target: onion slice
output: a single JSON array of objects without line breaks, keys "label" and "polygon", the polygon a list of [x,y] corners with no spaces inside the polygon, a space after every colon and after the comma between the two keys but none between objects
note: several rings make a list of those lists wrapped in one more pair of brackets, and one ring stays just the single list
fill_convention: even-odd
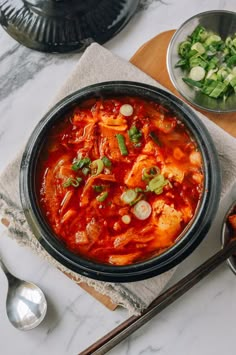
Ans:
[{"label": "onion slice", "polygon": [[151,214],[152,210],[151,206],[148,202],[144,200],[141,200],[134,206],[133,211],[134,215],[140,220],[144,220],[148,218]]},{"label": "onion slice", "polygon": [[120,113],[124,116],[130,116],[132,115],[134,110],[133,111],[133,107],[129,104],[123,104],[120,108]]}]

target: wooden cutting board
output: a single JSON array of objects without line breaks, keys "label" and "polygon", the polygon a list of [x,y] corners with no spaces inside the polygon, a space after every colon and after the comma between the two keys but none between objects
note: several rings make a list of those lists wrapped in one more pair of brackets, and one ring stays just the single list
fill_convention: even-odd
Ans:
[{"label": "wooden cutting board", "polygon": [[[171,83],[168,74],[166,66],[166,55],[167,49],[169,42],[175,31],[176,30],[172,30],[161,33],[146,43],[134,54],[130,60],[130,62],[146,73],[156,80],[165,87],[172,91],[175,95],[180,96],[175,89]],[[208,112],[203,112],[206,116],[220,126],[226,131],[235,137],[236,137],[236,113],[224,114],[215,114]],[[78,283],[78,285],[109,309],[112,310],[116,309],[117,305],[113,303],[111,299],[107,296],[105,296],[96,291],[91,287],[84,283]],[[6,219],[2,219],[2,223],[7,227],[9,223]],[[67,274],[68,277],[72,277],[71,276]]]}]

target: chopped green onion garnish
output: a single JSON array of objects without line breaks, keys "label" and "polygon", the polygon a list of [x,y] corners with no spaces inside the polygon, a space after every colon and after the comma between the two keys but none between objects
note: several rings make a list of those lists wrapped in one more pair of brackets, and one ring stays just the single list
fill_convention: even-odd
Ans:
[{"label": "chopped green onion garnish", "polygon": [[236,55],[231,56],[227,61],[227,64],[229,67],[236,66]]},{"label": "chopped green onion garnish", "polygon": [[104,189],[105,188],[101,185],[94,185],[93,188],[95,192],[99,193],[103,191]]},{"label": "chopped green onion garnish", "polygon": [[138,192],[143,192],[145,191],[141,188],[137,187],[135,188],[135,192],[140,193]]},{"label": "chopped green onion garnish", "polygon": [[152,211],[151,205],[146,201],[144,200],[140,200],[134,207],[133,212],[136,217],[140,220],[144,220],[148,218],[151,215]]},{"label": "chopped green onion garnish", "polygon": [[129,204],[133,202],[136,198],[137,196],[137,192],[134,190],[130,189],[126,191],[121,195],[121,199],[126,203]]},{"label": "chopped green onion garnish", "polygon": [[92,162],[91,161],[87,156],[86,158],[78,159],[77,158],[73,160],[73,162],[72,167],[71,165],[72,170],[76,171],[84,167],[90,166],[88,165]]},{"label": "chopped green onion garnish", "polygon": [[142,138],[142,133],[136,126],[132,126],[128,131],[128,133],[130,141],[136,144],[138,144],[139,143],[141,138]]},{"label": "chopped green onion garnish", "polygon": [[169,180],[164,178],[165,177],[161,174],[159,174],[151,180],[149,181],[148,186],[148,190],[154,192],[158,195],[162,193],[163,191],[164,185],[165,187],[168,183],[169,185]]},{"label": "chopped green onion garnish", "polygon": [[204,68],[200,66],[196,66],[192,68],[189,74],[189,78],[196,81],[200,81],[203,80],[206,74],[206,72]]},{"label": "chopped green onion garnish", "polygon": [[85,176],[89,174],[90,170],[88,167],[84,167],[82,170],[82,172]]},{"label": "chopped green onion garnish", "polygon": [[130,116],[132,115],[134,110],[133,111],[133,107],[129,104],[123,104],[120,108],[120,113],[124,116]]},{"label": "chopped green onion garnish", "polygon": [[104,157],[103,156],[101,160],[103,161],[105,167],[106,167],[110,168],[112,165],[111,161],[110,160],[110,159],[105,156]]},{"label": "chopped green onion garnish", "polygon": [[158,167],[154,166],[149,168],[144,168],[142,172],[142,180],[148,180],[153,178],[154,176],[159,174],[160,173],[160,169]]},{"label": "chopped green onion garnish", "polygon": [[69,177],[71,178],[69,178],[63,183],[63,187],[65,187],[65,188],[70,186],[77,187],[79,186],[81,181],[82,181],[82,178],[81,177],[73,178]]},{"label": "chopped green onion garnish", "polygon": [[130,224],[131,220],[131,217],[129,215],[125,215],[121,217],[122,222],[125,224]]},{"label": "chopped green onion garnish", "polygon": [[97,201],[101,202],[105,201],[105,200],[108,196],[108,192],[106,191],[104,192],[103,192],[99,195],[96,197]]},{"label": "chopped green onion garnish", "polygon": [[100,159],[96,159],[98,160],[94,160],[90,165],[90,168],[93,176],[94,174],[95,176],[99,174],[103,171],[104,165],[103,161]]},{"label": "chopped green onion garnish", "polygon": [[134,201],[130,202],[130,206],[133,206],[134,205],[143,198],[144,194],[142,193],[140,193]]},{"label": "chopped green onion garnish", "polygon": [[124,156],[128,155],[128,151],[126,146],[125,143],[125,139],[123,135],[121,134],[116,134],[116,139],[117,137],[118,144],[120,151],[120,153]]},{"label": "chopped green onion garnish", "polygon": [[182,78],[183,81],[190,86],[196,87],[198,88],[202,88],[203,84],[200,82],[193,80],[189,78]]}]

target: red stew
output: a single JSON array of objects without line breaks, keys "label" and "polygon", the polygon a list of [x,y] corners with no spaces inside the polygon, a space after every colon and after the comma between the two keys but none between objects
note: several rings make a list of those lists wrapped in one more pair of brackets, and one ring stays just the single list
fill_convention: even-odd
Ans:
[{"label": "red stew", "polygon": [[51,129],[47,138],[38,163],[38,192],[41,209],[51,228],[69,250],[88,259],[115,265],[125,265],[142,261],[161,253],[173,245],[180,234],[193,218],[202,193],[204,181],[202,158],[196,144],[181,121],[165,108],[158,104],[134,97],[117,98],[90,100],[78,106]]},{"label": "red stew", "polygon": [[236,232],[236,205],[235,205],[232,212],[228,218],[228,223],[232,232],[232,236],[234,236]]}]

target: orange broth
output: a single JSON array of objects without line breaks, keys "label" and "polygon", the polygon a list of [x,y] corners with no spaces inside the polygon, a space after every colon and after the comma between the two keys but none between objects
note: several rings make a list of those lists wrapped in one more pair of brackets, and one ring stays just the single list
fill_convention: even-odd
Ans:
[{"label": "orange broth", "polygon": [[[90,100],[78,106],[51,128],[39,158],[37,170],[38,184],[38,192],[40,207],[48,223],[53,231],[69,250],[88,259],[103,263],[115,265],[125,265],[139,262],[160,254],[175,243],[177,238],[193,218],[202,194],[204,180],[202,158],[195,142],[182,122],[170,112],[159,104],[135,97],[119,97],[115,98]],[[125,103],[134,111],[128,116],[121,113]],[[148,205],[148,212],[146,216],[142,214],[145,210]],[[141,217],[136,213],[140,206]]]}]

